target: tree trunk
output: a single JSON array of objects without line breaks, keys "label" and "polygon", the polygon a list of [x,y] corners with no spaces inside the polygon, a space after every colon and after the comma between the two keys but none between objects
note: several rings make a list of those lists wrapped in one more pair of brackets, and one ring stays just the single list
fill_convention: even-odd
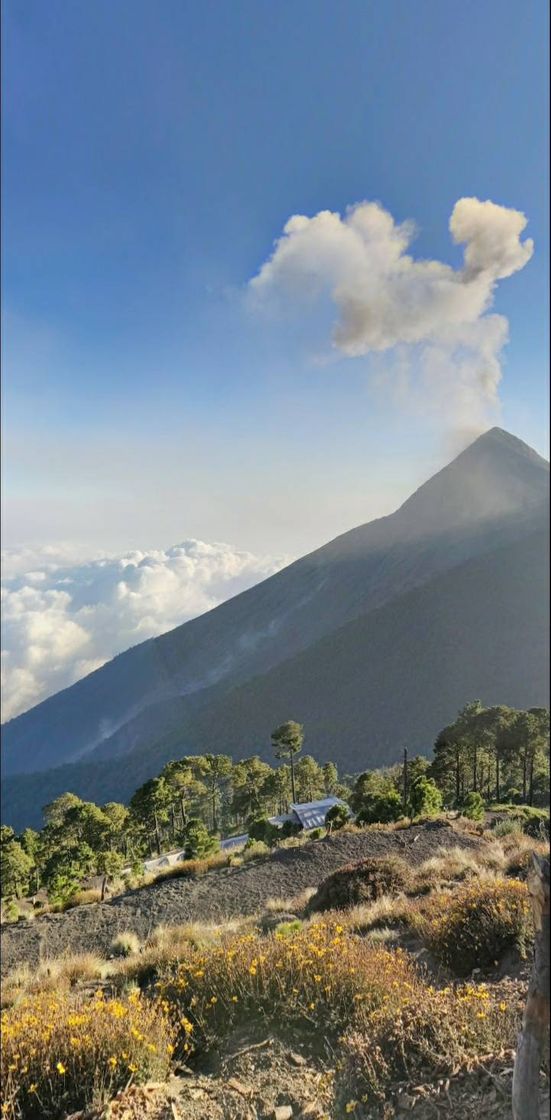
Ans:
[{"label": "tree trunk", "polygon": [[461,788],[461,775],[459,754],[456,754],[456,801],[458,804],[460,800]]},{"label": "tree trunk", "polygon": [[549,954],[550,948],[549,859],[540,859],[534,855],[534,868],[529,880],[534,920],[535,936],[534,961],[524,1014],[522,1030],[518,1042],[514,1069],[512,1090],[513,1120],[535,1120],[539,1115],[539,1104],[540,1070],[549,1032],[549,987],[550,973]]},{"label": "tree trunk", "polygon": [[473,750],[473,791],[477,793],[477,745],[475,742]]},{"label": "tree trunk", "polygon": [[523,764],[522,787],[523,799],[523,803],[526,803],[527,793],[527,760],[526,753],[523,757],[522,766]]},{"label": "tree trunk", "polygon": [[294,763],[294,759],[293,754],[294,753],[290,752],[290,759],[291,779],[292,795],[292,799],[293,803],[296,803],[295,784]]},{"label": "tree trunk", "polygon": [[186,807],[185,802],[185,798],[182,796],[180,799],[180,806],[182,818],[182,829],[185,829],[187,818]]},{"label": "tree trunk", "polygon": [[533,798],[534,776],[534,755],[532,754],[529,765],[529,778],[528,799],[528,803],[531,807],[533,804]]},{"label": "tree trunk", "polygon": [[212,830],[215,834],[217,831],[216,803],[216,787],[213,787],[212,792]]},{"label": "tree trunk", "polygon": [[104,901],[107,882],[107,877],[105,874],[102,879],[101,892],[101,897],[100,901],[102,902]]},{"label": "tree trunk", "polygon": [[159,825],[156,813],[154,816],[154,824],[155,838],[158,856],[161,857],[161,842]]}]

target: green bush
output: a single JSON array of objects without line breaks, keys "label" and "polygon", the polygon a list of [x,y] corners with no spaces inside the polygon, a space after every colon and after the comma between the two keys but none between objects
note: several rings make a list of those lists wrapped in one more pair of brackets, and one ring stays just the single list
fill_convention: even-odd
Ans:
[{"label": "green bush", "polygon": [[356,817],[356,823],[362,825],[377,823],[391,823],[400,819],[403,815],[402,799],[396,790],[390,790],[386,793],[376,796],[370,796],[365,799]]},{"label": "green bush", "polygon": [[183,844],[186,860],[191,859],[202,859],[219,850],[220,846],[219,840],[210,834],[204,823],[199,819],[193,818],[187,822],[183,835]]},{"label": "green bush", "polygon": [[340,830],[347,822],[349,818],[349,814],[345,805],[338,803],[329,808],[325,818],[325,825],[332,831]]},{"label": "green bush", "polygon": [[248,830],[248,835],[250,840],[261,842],[269,846],[273,846],[280,837],[280,829],[269,821],[267,818],[257,818],[250,823]]},{"label": "green bush", "polygon": [[291,820],[286,820],[279,830],[280,838],[283,840],[292,838],[302,832],[302,826],[299,824]]},{"label": "green bush", "polygon": [[317,840],[323,838],[326,834],[326,830],[322,828],[314,828],[309,834],[309,838],[312,840]]},{"label": "green bush", "polygon": [[308,913],[345,909],[361,903],[373,901],[384,895],[395,895],[406,889],[410,881],[410,872],[404,861],[396,857],[372,857],[340,868],[323,880],[308,905]]},{"label": "green bush", "polygon": [[470,791],[463,800],[461,808],[462,815],[468,819],[478,821],[483,819],[485,811],[485,804],[481,794],[475,791]]},{"label": "green bush", "polygon": [[433,780],[425,777],[420,777],[413,784],[410,791],[409,800],[409,813],[410,817],[428,817],[435,816],[441,811],[443,802],[442,795],[440,791]]}]

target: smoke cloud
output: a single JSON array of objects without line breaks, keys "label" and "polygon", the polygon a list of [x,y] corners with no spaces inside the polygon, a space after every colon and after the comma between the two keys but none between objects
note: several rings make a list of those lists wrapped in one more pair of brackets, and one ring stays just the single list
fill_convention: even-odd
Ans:
[{"label": "smoke cloud", "polygon": [[69,548],[36,550],[7,550],[3,555],[2,620],[2,717],[7,720],[93,671],[116,654],[204,612],[272,574],[289,562],[289,557],[259,557],[226,544],[188,540],[172,548],[69,563]]},{"label": "smoke cloud", "polygon": [[409,399],[411,391],[429,407],[454,409],[456,422],[469,423],[486,417],[488,410],[497,404],[501,370],[500,355],[508,335],[508,322],[502,315],[490,314],[497,282],[522,269],[533,254],[533,241],[520,239],[528,221],[521,212],[474,198],[461,198],[455,205],[448,225],[453,242],[464,247],[462,268],[456,269],[437,260],[416,260],[407,252],[417,231],[412,221],[397,224],[380,203],[365,201],[351,207],[344,214],[323,210],[311,218],[297,214],[288,220],[271,256],[248,285],[256,305],[277,299],[302,303],[329,295],[338,311],[332,339],[335,348],[348,357],[383,354],[386,361],[374,364],[378,380],[392,383],[398,397]]}]

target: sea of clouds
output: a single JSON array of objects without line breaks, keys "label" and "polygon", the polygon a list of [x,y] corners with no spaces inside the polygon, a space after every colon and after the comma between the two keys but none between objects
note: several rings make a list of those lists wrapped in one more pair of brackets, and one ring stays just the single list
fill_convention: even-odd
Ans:
[{"label": "sea of clouds", "polygon": [[121,651],[168,630],[204,612],[271,575],[289,562],[290,557],[260,557],[223,543],[211,543],[190,539],[166,550],[135,551],[122,555],[85,559],[68,546],[12,549],[2,552],[2,718],[6,721],[94,670]]}]

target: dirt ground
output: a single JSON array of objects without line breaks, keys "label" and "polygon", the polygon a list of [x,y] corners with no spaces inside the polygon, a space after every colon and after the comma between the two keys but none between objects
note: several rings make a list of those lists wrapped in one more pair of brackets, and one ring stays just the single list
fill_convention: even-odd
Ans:
[{"label": "dirt ground", "polygon": [[401,855],[415,865],[432,856],[438,847],[475,847],[479,842],[477,838],[455,829],[447,821],[435,821],[403,830],[346,832],[307,843],[301,847],[280,850],[264,861],[250,862],[239,867],[214,870],[195,879],[170,879],[117,897],[110,901],[79,907],[62,914],[49,914],[3,928],[1,968],[3,976],[25,961],[34,968],[40,960],[89,951],[108,957],[113,939],[120,931],[133,931],[143,942],[158,925],[176,925],[192,921],[220,923],[231,918],[260,914],[265,908],[267,900],[291,898],[309,887],[316,887],[324,877],[346,863],[369,856]]},{"label": "dirt ground", "polygon": [[[93,1113],[77,1114],[70,1120],[229,1120],[342,1120],[349,1115],[358,1120],[398,1120],[411,1114],[414,1120],[505,1120],[511,1116],[511,1093],[514,1051],[484,1056],[474,1065],[459,1068],[452,1077],[442,1077],[431,1083],[405,1087],[397,1086],[387,1100],[371,1108],[359,1102],[346,1101],[337,1106],[334,1101],[333,1087],[335,1070],[329,1059],[323,1062],[303,1053],[299,1045],[292,1050],[270,1034],[266,1039],[247,1044],[247,1039],[234,1039],[232,1051],[223,1056],[216,1072],[175,1076],[168,1084],[133,1087],[103,1109]],[[533,1120],[549,1120],[549,1087],[542,1074],[540,1109],[535,1109]]]}]

